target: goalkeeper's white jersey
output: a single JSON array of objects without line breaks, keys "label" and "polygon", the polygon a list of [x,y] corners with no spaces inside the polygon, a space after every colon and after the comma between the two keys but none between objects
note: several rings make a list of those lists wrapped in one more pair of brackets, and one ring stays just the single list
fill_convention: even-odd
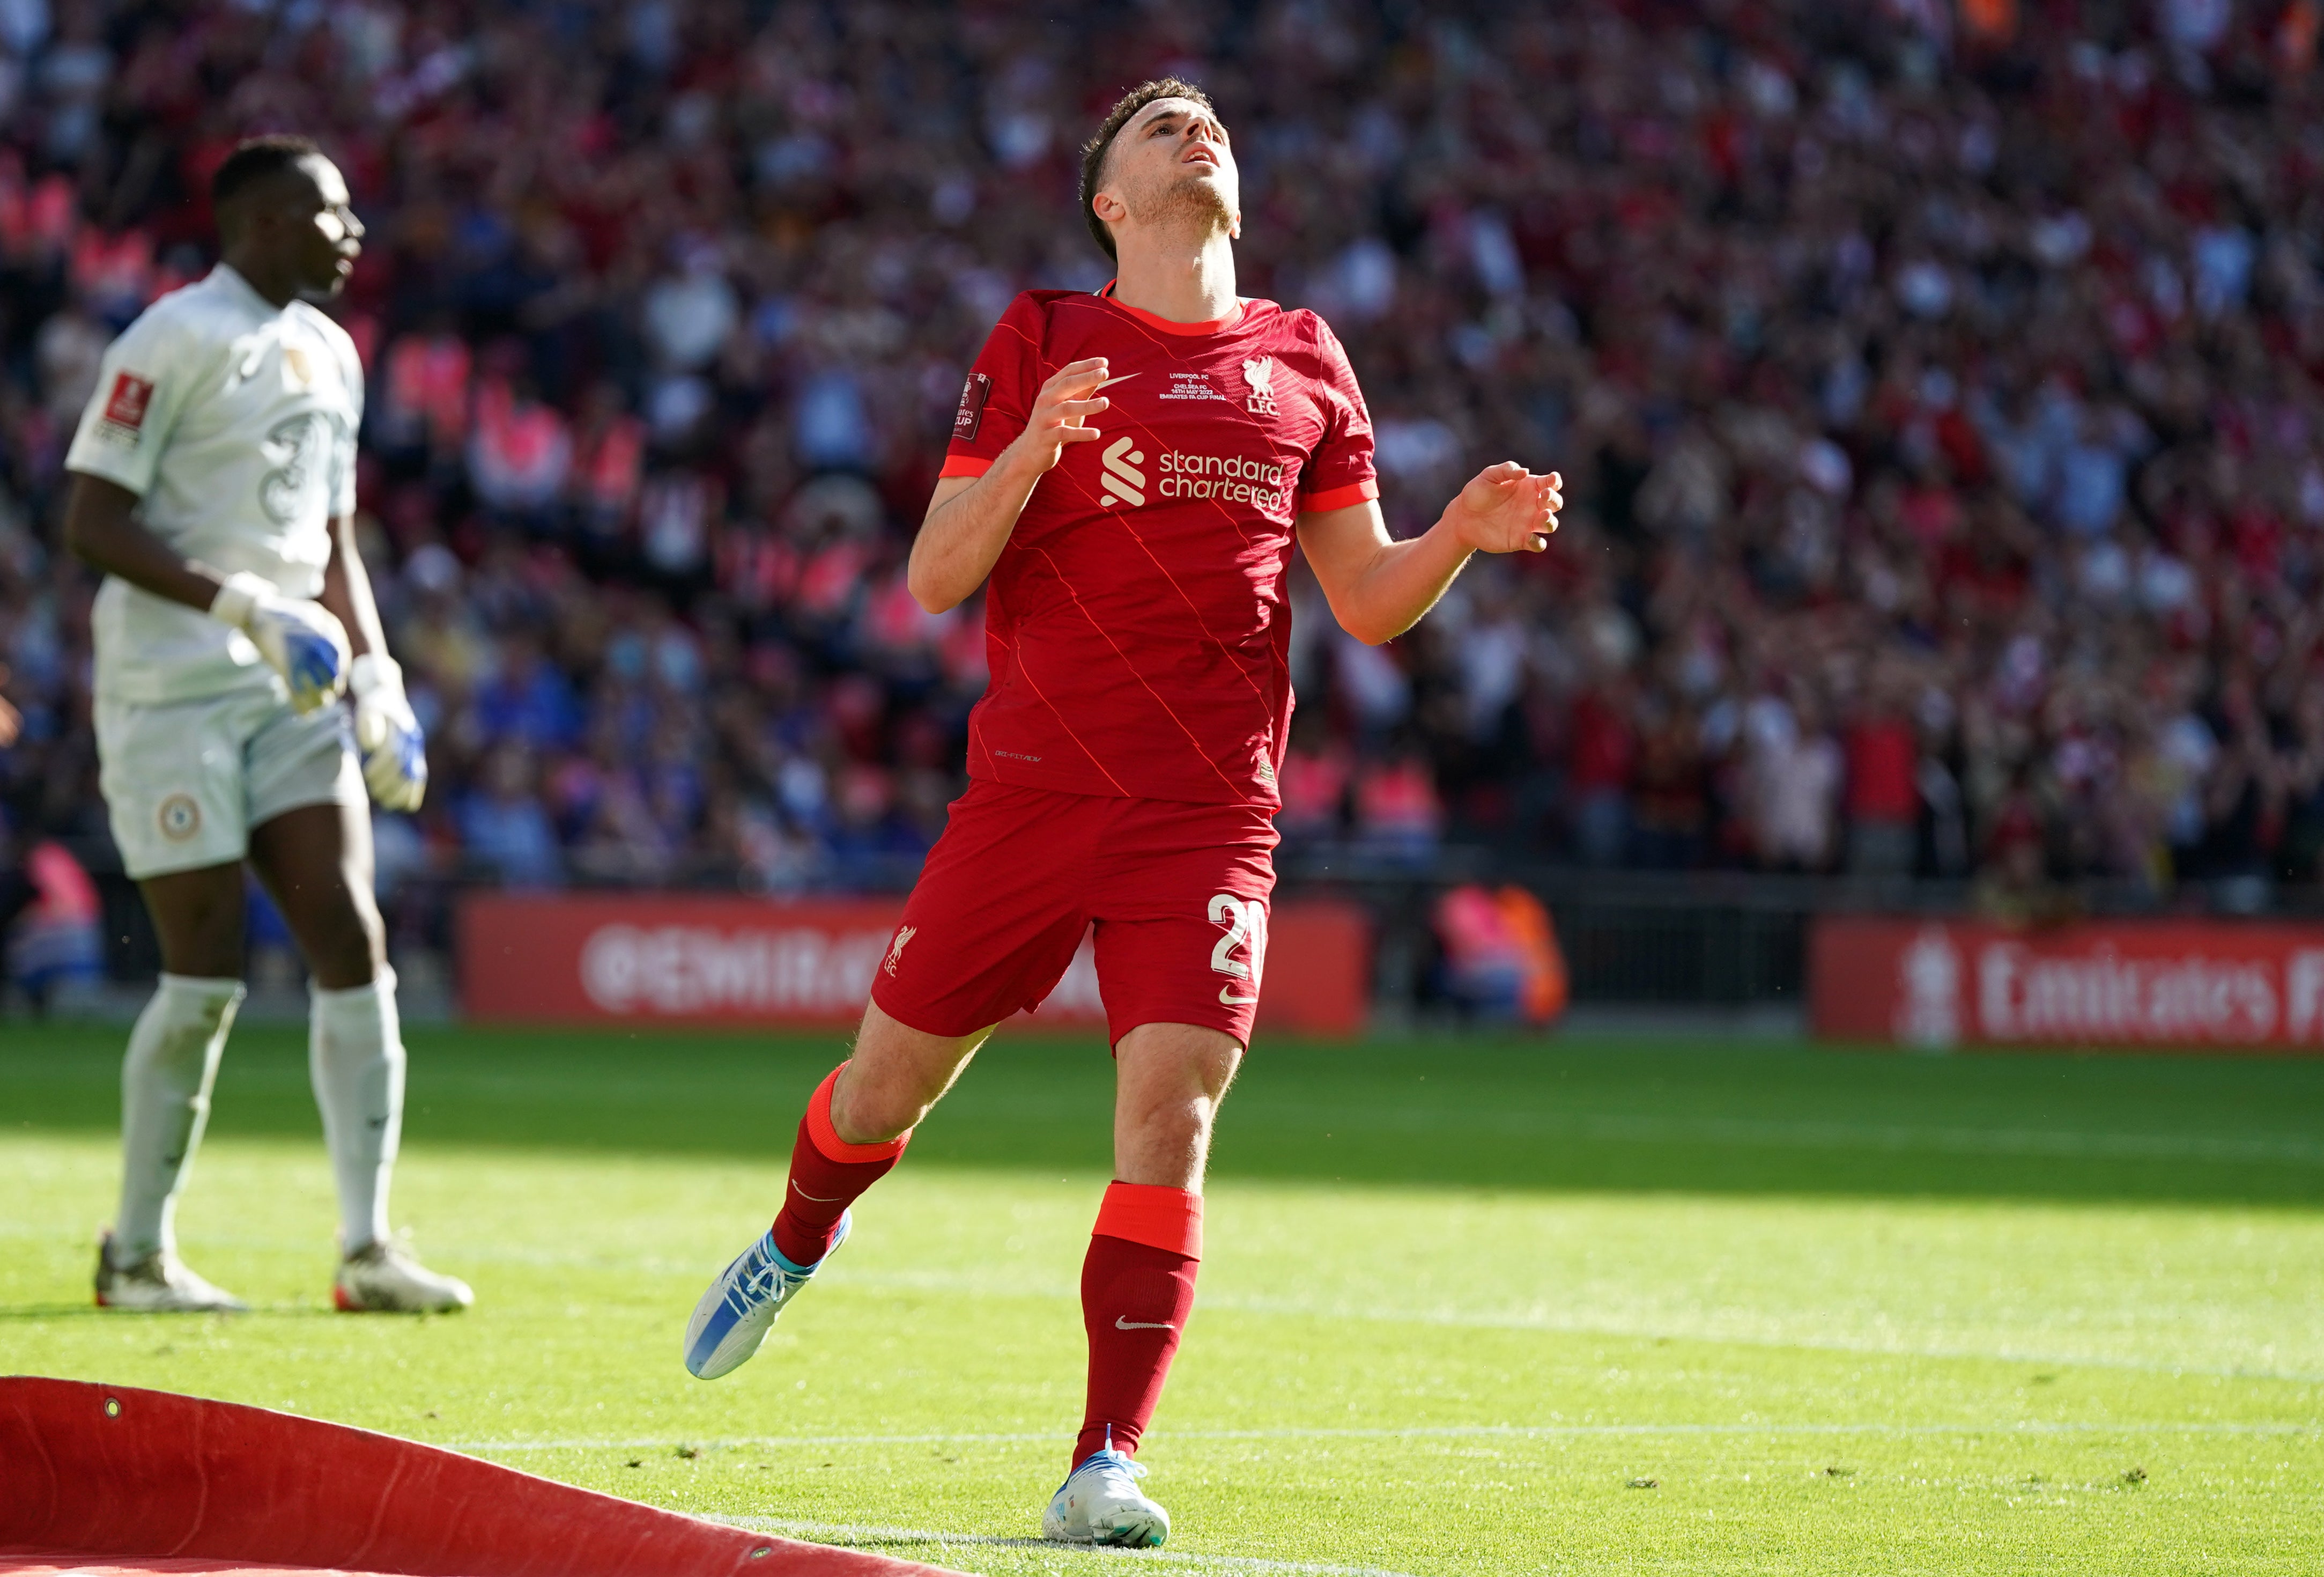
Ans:
[{"label": "goalkeeper's white jersey", "polygon": [[[202,280],[156,300],[110,347],[65,463],[69,469],[111,481],[142,496],[144,525],[178,552],[222,571],[251,571],[298,598],[318,594],[330,552],[329,519],[354,510],[355,438],[364,404],[363,373],[350,336],[321,311],[300,301],[278,309],[223,263]],[[95,602],[96,691],[118,700],[156,705],[276,682],[246,636],[200,612],[107,577]]]}]

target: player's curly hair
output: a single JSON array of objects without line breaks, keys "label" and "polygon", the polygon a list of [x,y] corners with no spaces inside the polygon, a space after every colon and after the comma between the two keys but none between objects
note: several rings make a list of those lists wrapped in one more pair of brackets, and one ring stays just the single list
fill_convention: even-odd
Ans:
[{"label": "player's curly hair", "polygon": [[1079,191],[1082,217],[1093,238],[1110,259],[1117,259],[1116,246],[1107,225],[1094,215],[1092,202],[1102,181],[1106,162],[1115,139],[1128,121],[1147,105],[1162,98],[1176,97],[1190,100],[1215,116],[1215,107],[1203,88],[1178,78],[1167,78],[1145,81],[1123,95],[1113,106],[1093,135],[1083,146]]}]

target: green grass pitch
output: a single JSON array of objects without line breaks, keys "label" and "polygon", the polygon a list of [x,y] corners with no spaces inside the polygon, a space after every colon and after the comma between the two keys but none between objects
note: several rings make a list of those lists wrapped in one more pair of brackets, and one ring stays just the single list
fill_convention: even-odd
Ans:
[{"label": "green grass pitch", "polygon": [[1222,1116],[1199,1307],[1145,1456],[1176,1528],[1164,1560],[1028,1546],[1080,1415],[1079,1259],[1107,1172],[1108,1060],[1095,1044],[1019,1037],[991,1046],[860,1212],[857,1238],[742,1372],[706,1386],[679,1366],[681,1324],[706,1278],[765,1224],[802,1100],[839,1052],[838,1039],[417,1031],[397,1211],[430,1259],[476,1285],[473,1313],[417,1322],[328,1313],[329,1186],[296,1030],[238,1031],[180,1228],[189,1261],[263,1306],[235,1319],[100,1316],[87,1306],[93,1234],[112,1210],[117,1030],[0,1026],[0,1370],[115,1380],[256,1403],[396,1433],[664,1506],[990,1573],[1085,1573],[1108,1565],[1268,1572],[2315,1572],[2324,1495],[2324,1062],[2102,1057],[1943,1058],[1674,1044],[1434,1040],[1346,1045],[1262,1043]]}]

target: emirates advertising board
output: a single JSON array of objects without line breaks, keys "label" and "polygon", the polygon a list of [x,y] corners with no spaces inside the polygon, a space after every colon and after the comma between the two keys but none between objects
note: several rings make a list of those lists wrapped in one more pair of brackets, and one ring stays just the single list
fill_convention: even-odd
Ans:
[{"label": "emirates advertising board", "polygon": [[[898,936],[901,899],[844,899],[779,902],[725,896],[475,894],[464,900],[458,921],[462,1011],[472,1020],[506,1023],[853,1026]],[[1362,1029],[1369,999],[1370,942],[1368,919],[1351,904],[1316,901],[1281,903],[1269,916],[1261,968],[1259,1027],[1266,1031],[1345,1034]],[[1091,940],[1086,935],[1064,979],[1035,1012],[1013,1022],[1036,1027],[1085,1031],[1105,1025]]]},{"label": "emirates advertising board", "polygon": [[2027,931],[1969,922],[1830,915],[1816,920],[1810,942],[1812,1021],[1818,1037],[1920,1047],[2088,1045],[2324,1053],[2324,925],[2185,920],[2077,923]]}]

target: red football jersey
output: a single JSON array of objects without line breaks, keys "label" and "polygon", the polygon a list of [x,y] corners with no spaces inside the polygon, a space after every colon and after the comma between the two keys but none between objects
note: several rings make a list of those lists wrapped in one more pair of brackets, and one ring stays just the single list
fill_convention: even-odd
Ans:
[{"label": "red football jersey", "polygon": [[967,382],[943,476],[980,476],[1021,431],[1041,386],[1061,366],[1098,355],[1109,359],[1099,439],[1072,444],[1034,489],[991,575],[986,599],[990,688],[971,716],[968,767],[973,776],[1064,792],[1180,801],[1279,804],[1276,781],[1291,708],[1287,572],[1299,513],[1341,508],[1377,496],[1370,418],[1342,345],[1315,314],[1250,300],[1228,324],[1174,324],[1101,294],[1029,291],[1014,301],[982,349]]}]

